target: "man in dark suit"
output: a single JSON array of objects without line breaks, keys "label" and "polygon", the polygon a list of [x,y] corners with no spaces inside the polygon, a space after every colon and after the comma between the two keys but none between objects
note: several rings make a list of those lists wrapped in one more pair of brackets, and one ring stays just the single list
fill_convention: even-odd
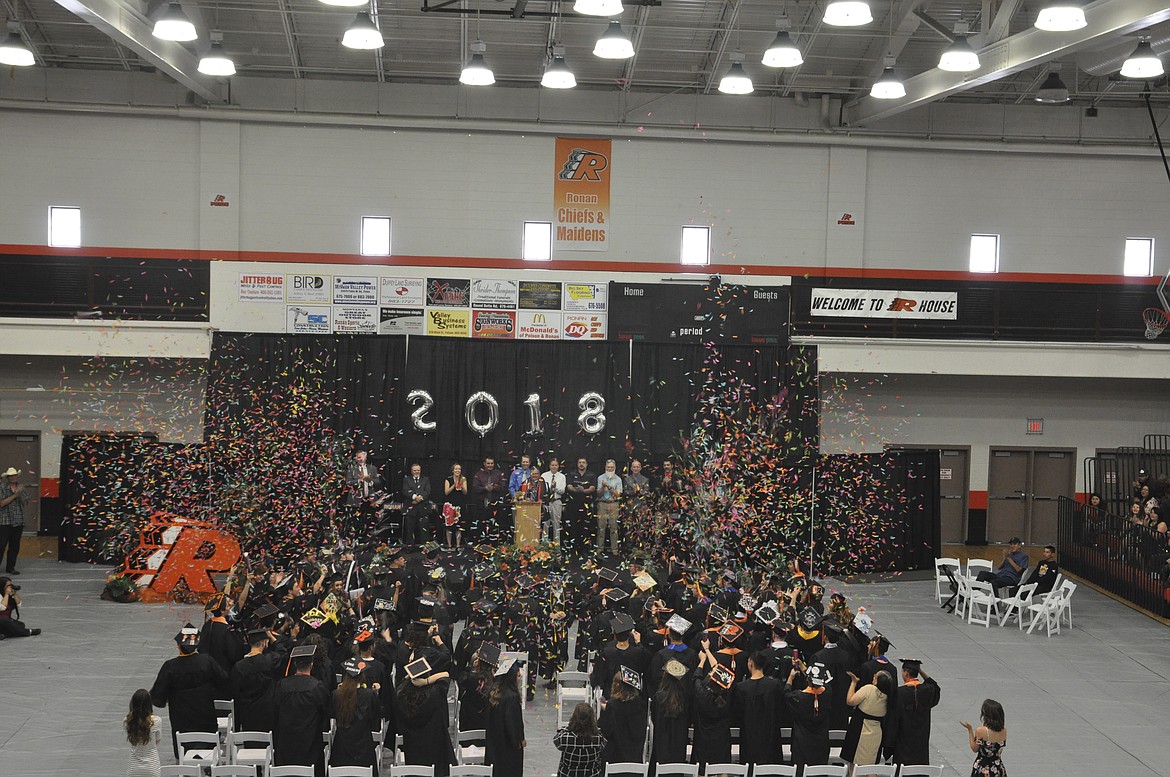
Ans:
[{"label": "man in dark suit", "polygon": [[420,543],[425,541],[430,534],[434,505],[429,499],[431,488],[429,478],[421,474],[421,467],[417,462],[410,466],[410,474],[403,479],[402,491],[404,504],[403,544]]}]

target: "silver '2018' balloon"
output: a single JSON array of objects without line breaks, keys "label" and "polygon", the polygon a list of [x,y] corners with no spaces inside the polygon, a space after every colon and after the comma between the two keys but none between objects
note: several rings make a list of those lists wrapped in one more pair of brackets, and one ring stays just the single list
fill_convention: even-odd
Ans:
[{"label": "silver '2018' balloon", "polygon": [[596,434],[604,430],[606,425],[605,406],[605,399],[598,392],[586,392],[579,398],[578,405],[582,411],[577,419],[579,427],[587,434]]},{"label": "silver '2018' balloon", "polygon": [[417,399],[422,401],[411,414],[412,424],[416,430],[424,432],[433,431],[438,424],[434,421],[423,420],[425,416],[435,403],[430,393],[422,389],[414,389],[407,394],[407,403],[413,405]]},{"label": "silver '2018' balloon", "polygon": [[[485,391],[477,391],[468,398],[465,407],[465,419],[468,427],[483,437],[497,426],[499,419],[499,404],[493,395]],[[488,407],[488,419],[486,423],[477,422],[476,413],[477,407],[481,402]]]}]

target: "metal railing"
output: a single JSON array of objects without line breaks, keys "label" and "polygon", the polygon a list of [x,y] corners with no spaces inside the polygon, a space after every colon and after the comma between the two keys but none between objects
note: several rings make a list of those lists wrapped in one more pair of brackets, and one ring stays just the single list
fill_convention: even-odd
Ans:
[{"label": "metal railing", "polygon": [[1084,481],[1086,491],[1100,494],[1102,498],[1102,509],[1112,514],[1124,516],[1129,513],[1129,504],[1135,496],[1140,471],[1145,470],[1151,487],[1160,479],[1170,474],[1170,446],[1163,447],[1162,435],[1146,435],[1143,447],[1125,446],[1084,459]]},{"label": "metal railing", "polygon": [[1132,523],[1127,519],[1061,496],[1058,505],[1058,541],[1059,563],[1062,569],[1156,615],[1170,618],[1170,591],[1167,578],[1170,549],[1167,536],[1148,527]]}]

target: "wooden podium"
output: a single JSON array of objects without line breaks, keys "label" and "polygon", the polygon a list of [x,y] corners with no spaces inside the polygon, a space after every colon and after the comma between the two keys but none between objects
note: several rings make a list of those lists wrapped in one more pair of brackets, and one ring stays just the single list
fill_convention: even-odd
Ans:
[{"label": "wooden podium", "polygon": [[515,543],[526,542],[536,542],[540,540],[541,526],[541,502],[519,502],[514,505],[514,520],[515,534],[514,539]]}]

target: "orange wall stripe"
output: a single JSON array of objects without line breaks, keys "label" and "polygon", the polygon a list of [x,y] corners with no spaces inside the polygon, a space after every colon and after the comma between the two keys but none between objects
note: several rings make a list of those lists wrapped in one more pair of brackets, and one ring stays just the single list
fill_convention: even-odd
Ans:
[{"label": "orange wall stripe", "polygon": [[987,509],[988,503],[988,491],[976,491],[972,490],[969,495],[969,509]]},{"label": "orange wall stripe", "polygon": [[40,496],[43,498],[55,498],[59,497],[60,484],[58,478],[42,478],[40,481]]}]

